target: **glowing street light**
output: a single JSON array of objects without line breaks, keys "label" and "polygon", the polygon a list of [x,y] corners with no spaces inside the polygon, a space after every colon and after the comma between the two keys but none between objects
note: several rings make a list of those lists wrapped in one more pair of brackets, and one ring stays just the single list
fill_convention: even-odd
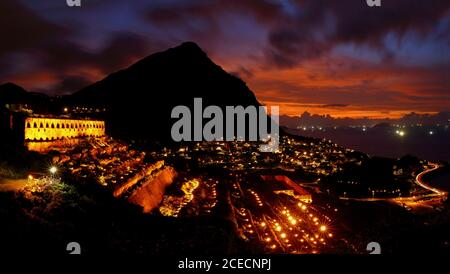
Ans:
[{"label": "glowing street light", "polygon": [[51,168],[50,166],[49,172],[53,175],[55,175],[56,174],[58,170],[56,166],[52,166]]}]

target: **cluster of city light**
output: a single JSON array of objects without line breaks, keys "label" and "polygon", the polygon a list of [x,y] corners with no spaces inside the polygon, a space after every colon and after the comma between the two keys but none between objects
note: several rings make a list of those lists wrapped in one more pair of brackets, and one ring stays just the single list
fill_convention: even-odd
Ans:
[{"label": "cluster of city light", "polygon": [[307,207],[306,205],[301,203],[300,201],[298,204],[299,209],[300,208],[302,208],[300,209],[304,211],[308,208]]},{"label": "cluster of city light", "polygon": [[209,204],[210,208],[214,208],[212,207],[216,206],[217,202],[217,193],[216,186],[214,185],[210,187],[212,188],[212,190],[211,197],[213,201],[210,205]]},{"label": "cluster of city light", "polygon": [[[314,234],[306,233],[304,229],[301,229],[302,237],[300,237],[299,242],[304,244],[305,240],[314,245],[321,244],[325,245],[325,239],[323,235],[328,231],[328,226],[319,223],[319,218],[315,216],[311,213],[306,213],[309,218],[317,228],[319,230]],[[284,210],[282,210],[282,214],[285,215],[290,224],[294,226],[300,222],[302,222],[302,219],[297,219],[292,215],[288,209],[284,208]],[[307,206],[300,202],[297,204],[303,214],[307,210]],[[287,234],[280,234],[280,237],[283,239],[287,237]],[[293,236],[297,239],[300,235],[296,232]],[[332,237],[332,233],[328,233],[328,237]],[[305,227],[309,227],[308,226],[305,222]],[[292,230],[291,226],[288,230]],[[308,248],[308,246],[304,246],[304,248]]]},{"label": "cluster of city light", "polygon": [[278,222],[275,222],[274,230],[278,232],[279,232],[283,229],[282,228]]},{"label": "cluster of city light", "polygon": [[169,195],[164,197],[162,204],[159,209],[160,213],[165,216],[177,217],[184,206],[185,206],[192,201],[194,197],[193,193],[198,187],[200,183],[197,179],[193,179],[186,182],[181,186],[181,190],[185,195],[181,197],[171,196]]},{"label": "cluster of city light", "polygon": [[[306,201],[300,193],[290,189],[278,189],[270,192],[260,192],[255,189],[256,183],[244,175],[239,178],[236,174],[237,180],[234,184],[231,197],[235,210],[235,217],[238,224],[240,236],[244,241],[259,240],[266,250],[288,253],[318,253],[322,251],[333,236],[331,226],[332,220],[322,212],[323,208],[312,204],[310,200]],[[326,140],[318,142],[306,142],[284,137],[283,144],[289,144],[290,146],[283,147],[282,163],[288,165],[296,165],[302,162],[302,166],[307,166],[314,172],[314,166],[321,168],[325,165],[329,173],[339,169],[341,163],[345,162],[350,151],[339,147],[335,144]],[[332,161],[324,164],[320,159],[326,154],[325,161]],[[271,194],[277,194],[273,198],[265,197]],[[265,203],[268,207],[257,208]],[[337,209],[328,207],[332,211]]]},{"label": "cluster of city light", "polygon": [[[77,149],[68,151],[57,160],[58,165],[64,166],[65,171],[70,172],[72,177],[82,181],[86,176],[95,177],[98,184],[105,187],[114,185],[113,195],[116,197],[120,196],[124,198],[132,193],[138,183],[143,181],[144,177],[148,179],[154,175],[164,167],[164,161],[158,161],[153,164],[143,162],[147,153],[132,149],[126,143],[111,139],[104,139],[92,138],[83,141],[76,146],[83,149],[81,152]],[[49,167],[48,170],[51,174],[61,173],[59,168],[55,167]]]},{"label": "cluster of city light", "polygon": [[[288,234],[284,231],[283,230],[282,226],[277,222],[275,222],[274,225],[274,230],[279,233],[279,239],[285,243],[289,243]],[[286,211],[285,212],[286,214]]]},{"label": "cluster of city light", "polygon": [[[269,246],[266,246],[270,249],[276,249],[277,247],[278,246],[274,243],[272,243],[273,239],[272,237],[273,233],[270,228],[271,225],[269,224],[265,221],[261,220],[259,223],[260,234],[261,240],[263,240]],[[275,231],[280,232],[282,229],[279,223],[275,222],[273,228]]]},{"label": "cluster of city light", "polygon": [[194,180],[190,180],[184,183],[181,188],[182,191],[185,195],[189,203],[193,198],[194,197],[193,194],[194,190],[199,186],[199,181],[196,179],[192,179]]},{"label": "cluster of city light", "polygon": [[401,130],[396,130],[396,134],[401,137],[405,136],[406,132],[405,134],[405,131]]},{"label": "cluster of city light", "polygon": [[[327,240],[334,236],[330,231],[330,227],[326,225],[332,222],[328,216],[320,214],[314,206],[308,203],[298,200],[293,204],[286,204],[283,206],[272,207],[274,213],[279,213],[274,215],[269,214],[255,211],[242,207],[236,210],[236,215],[238,222],[241,222],[242,234],[243,239],[258,239],[266,246],[267,250],[278,250],[284,253],[319,253],[321,248],[327,245]],[[255,191],[251,189],[246,190],[255,196]],[[235,184],[234,188],[236,191],[241,188]]]},{"label": "cluster of city light", "polygon": [[284,210],[281,212],[285,215],[286,215],[287,218],[290,223],[290,224],[295,225],[297,224],[297,220],[290,214],[289,210]]},{"label": "cluster of city light", "polygon": [[32,175],[28,175],[28,179],[27,184],[26,184],[24,189],[25,189],[27,193],[39,193],[44,191],[50,186],[55,184],[59,184],[61,183],[60,179],[56,178],[52,176],[45,176],[37,178],[36,178]]},{"label": "cluster of city light", "polygon": [[250,189],[249,191],[254,197],[258,205],[258,206],[262,207],[263,205],[263,204],[258,194],[259,193],[257,193],[253,190]]},{"label": "cluster of city light", "polygon": [[295,168],[299,166],[306,172],[325,176],[342,170],[342,164],[349,160],[348,153],[353,152],[349,149],[345,149],[330,141],[325,139],[313,142],[307,142],[291,139],[288,137],[284,137],[282,144],[283,144],[282,149],[283,153],[281,163],[291,168]]}]

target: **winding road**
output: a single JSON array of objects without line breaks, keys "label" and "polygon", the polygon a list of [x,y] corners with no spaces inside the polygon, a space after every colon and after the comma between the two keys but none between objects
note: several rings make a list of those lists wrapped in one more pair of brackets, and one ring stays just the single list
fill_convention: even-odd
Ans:
[{"label": "winding road", "polygon": [[416,181],[415,179],[416,184],[417,184],[423,188],[424,188],[440,196],[448,195],[447,194],[447,192],[440,190],[430,186],[423,182],[423,179],[422,179],[424,175],[434,171],[438,169],[440,166],[437,164],[432,163],[433,168],[429,169],[426,170],[420,173],[416,176]]},{"label": "winding road", "polygon": [[430,163],[433,167],[425,170],[421,172],[417,175],[415,179],[415,183],[421,187],[428,190],[432,192],[432,193],[421,195],[417,195],[409,197],[385,198],[362,198],[342,197],[338,197],[342,200],[361,201],[368,202],[383,201],[404,202],[411,201],[415,201],[419,200],[423,198],[442,198],[448,194],[447,192],[438,189],[430,186],[423,181],[423,176],[440,168],[439,164]]}]

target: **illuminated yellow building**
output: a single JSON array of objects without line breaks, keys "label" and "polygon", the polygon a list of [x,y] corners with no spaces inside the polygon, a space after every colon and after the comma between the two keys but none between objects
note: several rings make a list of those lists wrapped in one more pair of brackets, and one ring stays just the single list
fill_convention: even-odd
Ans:
[{"label": "illuminated yellow building", "polygon": [[52,146],[57,147],[63,145],[71,145],[76,144],[79,138],[84,137],[101,137],[105,136],[105,121],[87,120],[64,119],[58,118],[50,118],[30,117],[25,119],[25,130],[24,134],[25,144],[29,150],[43,152],[50,149]]}]

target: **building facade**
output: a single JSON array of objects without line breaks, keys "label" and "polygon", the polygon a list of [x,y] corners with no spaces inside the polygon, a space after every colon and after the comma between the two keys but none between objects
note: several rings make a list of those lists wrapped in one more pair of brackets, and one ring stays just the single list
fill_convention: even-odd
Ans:
[{"label": "building facade", "polygon": [[81,120],[57,118],[28,117],[25,121],[25,129],[24,136],[25,144],[29,150],[41,152],[48,150],[52,147],[57,147],[63,145],[72,145],[77,143],[77,140],[83,137],[101,137],[105,136],[105,122],[96,120]]}]

